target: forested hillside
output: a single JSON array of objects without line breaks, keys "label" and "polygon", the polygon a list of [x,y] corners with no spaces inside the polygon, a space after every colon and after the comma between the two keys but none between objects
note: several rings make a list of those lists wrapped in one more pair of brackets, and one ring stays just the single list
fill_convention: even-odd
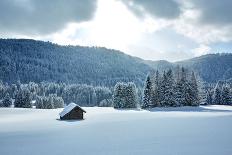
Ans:
[{"label": "forested hillside", "polygon": [[62,46],[48,42],[20,39],[0,39],[0,78],[3,82],[14,83],[19,80],[23,83],[27,83],[31,81],[37,82],[46,81],[73,83],[83,83],[95,85],[104,85],[113,86],[118,81],[133,81],[137,84],[141,84],[146,75],[151,68],[132,57],[117,51],[104,48],[92,47],[70,46]]},{"label": "forested hillside", "polygon": [[205,82],[216,82],[219,80],[223,80],[232,78],[232,54],[212,54],[174,63],[162,60],[163,61],[148,61],[127,55],[122,52],[114,50],[98,47],[66,46],[62,46],[48,42],[38,41],[26,39],[0,39],[0,78],[3,82],[14,83],[21,81],[22,83],[47,81],[52,82],[78,83],[94,85],[114,86],[118,81],[125,82],[133,81],[137,86],[142,86],[145,78],[149,71],[154,70],[166,70],[170,68],[174,68],[178,65],[190,68],[196,72]]},{"label": "forested hillside", "polygon": [[231,78],[232,78],[232,54],[207,54],[209,55],[205,55],[188,60],[175,63],[189,68],[190,68],[198,72],[198,73],[204,81],[211,83],[215,83],[219,80],[227,80]]}]

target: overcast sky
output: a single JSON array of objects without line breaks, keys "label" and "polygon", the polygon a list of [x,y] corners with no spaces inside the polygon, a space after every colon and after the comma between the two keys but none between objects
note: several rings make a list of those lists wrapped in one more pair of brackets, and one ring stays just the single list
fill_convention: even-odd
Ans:
[{"label": "overcast sky", "polygon": [[134,56],[140,57],[144,59],[157,60],[163,59],[171,61],[175,61],[189,58],[209,53],[229,52],[232,47],[232,0],[0,0],[0,38],[29,38],[49,41],[64,45],[68,45],[103,46],[108,48],[117,49]]}]

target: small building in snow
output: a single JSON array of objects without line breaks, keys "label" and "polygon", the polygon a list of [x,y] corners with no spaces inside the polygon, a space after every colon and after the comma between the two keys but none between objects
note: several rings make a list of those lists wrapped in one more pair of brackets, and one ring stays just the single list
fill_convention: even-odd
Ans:
[{"label": "small building in snow", "polygon": [[86,113],[86,111],[84,110],[78,105],[74,103],[70,103],[70,104],[66,106],[60,114],[60,119],[63,120],[79,119],[83,119],[84,113]]}]

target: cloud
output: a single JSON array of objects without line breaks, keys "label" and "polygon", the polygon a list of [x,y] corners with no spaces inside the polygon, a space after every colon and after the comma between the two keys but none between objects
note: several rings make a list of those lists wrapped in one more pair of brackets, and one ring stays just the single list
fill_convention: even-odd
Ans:
[{"label": "cloud", "polygon": [[176,1],[172,0],[121,0],[126,6],[138,16],[140,17],[144,17],[146,14],[152,16],[154,16],[160,18],[171,19],[176,18],[181,14],[181,10],[178,3]]},{"label": "cloud", "polygon": [[[209,44],[217,42],[228,42],[232,40],[232,9],[230,8],[232,5],[232,0],[188,0],[190,1],[182,0],[161,0],[163,1],[155,0],[121,0],[131,11],[139,17],[143,17],[145,22],[147,18],[153,18],[155,24],[150,25],[157,28],[154,30],[159,30],[171,25],[174,30],[178,33],[187,37],[200,44]],[[166,23],[164,27],[160,25],[160,20],[161,18],[163,23]]]},{"label": "cloud", "polygon": [[52,33],[64,28],[67,23],[74,22],[80,22],[84,21],[89,20],[93,17],[96,7],[96,0],[67,0],[69,1],[61,0],[0,0],[0,31],[7,34],[11,33],[22,34],[31,34],[36,35]]},{"label": "cloud", "polygon": [[210,52],[211,48],[209,46],[202,44],[200,44],[200,46],[194,49],[192,49],[192,51],[195,55],[193,56],[198,56],[208,54]]},{"label": "cloud", "polygon": [[206,24],[212,24],[217,26],[221,26],[221,24],[232,24],[232,11],[231,7],[232,5],[232,1],[230,0],[192,0],[191,2],[194,8],[200,11],[201,13],[201,15],[199,19],[200,22]]}]

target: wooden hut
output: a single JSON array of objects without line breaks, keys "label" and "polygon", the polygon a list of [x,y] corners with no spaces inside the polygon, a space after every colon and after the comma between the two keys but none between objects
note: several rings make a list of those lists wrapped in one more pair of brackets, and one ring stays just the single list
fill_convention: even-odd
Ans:
[{"label": "wooden hut", "polygon": [[85,113],[87,112],[84,110],[78,105],[74,103],[70,103],[70,104],[66,106],[60,114],[60,119],[62,120],[66,120],[79,119],[83,119],[84,112]]}]

